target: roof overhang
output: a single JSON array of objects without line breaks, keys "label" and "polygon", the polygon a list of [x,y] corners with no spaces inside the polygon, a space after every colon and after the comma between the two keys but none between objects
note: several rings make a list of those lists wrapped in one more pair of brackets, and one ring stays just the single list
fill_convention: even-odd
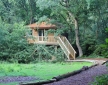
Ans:
[{"label": "roof overhang", "polygon": [[27,27],[34,29],[37,29],[35,28],[40,29],[56,29],[56,25],[44,22],[40,22],[42,23],[35,23],[27,25]]}]

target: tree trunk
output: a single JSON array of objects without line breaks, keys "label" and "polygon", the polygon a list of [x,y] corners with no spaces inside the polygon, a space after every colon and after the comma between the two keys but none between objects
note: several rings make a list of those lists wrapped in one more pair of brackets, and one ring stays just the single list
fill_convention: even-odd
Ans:
[{"label": "tree trunk", "polygon": [[76,19],[72,13],[68,10],[67,11],[69,15],[69,18],[67,19],[70,19],[70,23],[69,21],[70,24],[74,23],[75,28],[75,32],[76,44],[77,47],[79,52],[79,56],[80,58],[83,54],[82,48],[81,48],[79,40],[79,36],[77,35],[79,35],[78,24],[77,20]]},{"label": "tree trunk", "polygon": [[80,58],[83,54],[83,52],[79,42],[79,35],[78,37],[79,32],[78,28],[78,24],[76,19],[74,19],[75,28],[75,32],[76,44],[79,52],[79,56]]}]

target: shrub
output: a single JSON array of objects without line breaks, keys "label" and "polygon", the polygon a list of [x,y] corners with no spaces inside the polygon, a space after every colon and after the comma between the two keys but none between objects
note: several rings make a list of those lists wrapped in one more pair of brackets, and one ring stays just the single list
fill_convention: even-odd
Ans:
[{"label": "shrub", "polygon": [[85,55],[89,56],[89,55],[93,53],[96,48],[95,49],[96,41],[95,37],[92,36],[94,35],[89,35],[87,36],[86,36],[84,40],[82,42],[82,46],[84,54]]},{"label": "shrub", "polygon": [[108,85],[108,74],[103,75],[99,76],[96,77],[94,83],[93,81],[92,85]]},{"label": "shrub", "polygon": [[[94,52],[95,54],[103,56],[107,58],[108,58],[108,51],[107,53],[108,49],[108,38],[106,38],[105,41],[105,43],[100,45],[97,45],[96,48],[97,48]],[[108,28],[106,28],[107,33],[108,32]]]},{"label": "shrub", "polygon": [[[104,74],[100,76],[98,76],[96,77],[94,82],[93,82],[89,85],[108,85],[108,74]],[[106,65],[108,68],[108,63]]]},{"label": "shrub", "polygon": [[26,38],[24,37],[26,32],[26,30],[24,26],[23,26],[24,24],[22,23],[8,24],[1,22],[3,24],[0,24],[0,32],[2,35],[0,37],[1,38],[0,41],[0,60],[2,61],[17,62],[20,60],[20,61],[29,62],[31,62],[29,61],[33,58],[29,58],[29,56],[32,52],[33,50],[33,46],[28,45]]}]

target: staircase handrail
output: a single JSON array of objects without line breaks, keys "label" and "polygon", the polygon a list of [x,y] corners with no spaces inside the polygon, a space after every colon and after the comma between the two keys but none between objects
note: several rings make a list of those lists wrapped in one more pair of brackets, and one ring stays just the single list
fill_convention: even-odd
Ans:
[{"label": "staircase handrail", "polygon": [[65,38],[69,45],[74,51],[76,54],[76,52],[70,43],[67,39],[66,36]]},{"label": "staircase handrail", "polygon": [[[69,60],[69,53],[70,53],[68,49],[60,37],[56,38],[58,39],[58,42],[65,54],[66,54],[68,58]],[[66,53],[66,51],[67,51],[67,52]]]},{"label": "staircase handrail", "polygon": [[67,39],[67,38],[62,36],[61,38],[62,40],[63,41],[70,52],[70,53],[73,57],[75,60],[75,56],[76,52],[70,43]]}]

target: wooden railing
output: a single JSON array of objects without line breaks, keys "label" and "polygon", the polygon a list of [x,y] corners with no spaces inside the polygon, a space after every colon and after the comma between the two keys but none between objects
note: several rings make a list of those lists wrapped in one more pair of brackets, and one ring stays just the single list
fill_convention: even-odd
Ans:
[{"label": "wooden railing", "polygon": [[28,41],[31,42],[42,42],[40,41],[45,42],[57,42],[57,41],[54,36],[29,36]]},{"label": "wooden railing", "polygon": [[[62,40],[63,44],[61,43],[59,43],[63,45],[61,46],[65,45],[66,48],[64,49],[66,49],[70,52],[67,53],[71,53],[67,55],[71,56],[74,60],[75,58],[75,56],[76,52],[72,46],[69,42],[66,37],[60,36],[62,37],[57,38],[61,40]],[[68,56],[68,58],[69,58],[69,57]]]},{"label": "wooden railing", "polygon": [[65,44],[60,37],[56,37],[59,39],[57,40],[60,46],[66,55],[69,60],[69,55],[70,53],[68,49]]}]

